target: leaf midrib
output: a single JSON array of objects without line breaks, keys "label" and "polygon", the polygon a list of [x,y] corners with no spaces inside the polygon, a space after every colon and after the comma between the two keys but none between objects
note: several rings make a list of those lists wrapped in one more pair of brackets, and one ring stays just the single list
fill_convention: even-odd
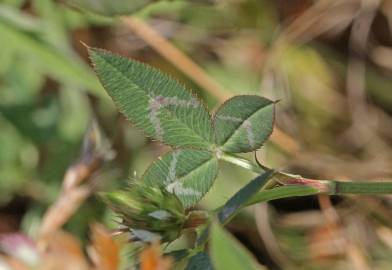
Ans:
[{"label": "leaf midrib", "polygon": [[196,171],[201,169],[201,167],[203,167],[208,163],[209,163],[215,159],[213,158],[215,157],[211,156],[212,157],[207,160],[203,162],[199,165],[185,174],[180,177],[177,177],[177,180],[179,180],[183,182],[184,177],[185,178],[192,173]]}]

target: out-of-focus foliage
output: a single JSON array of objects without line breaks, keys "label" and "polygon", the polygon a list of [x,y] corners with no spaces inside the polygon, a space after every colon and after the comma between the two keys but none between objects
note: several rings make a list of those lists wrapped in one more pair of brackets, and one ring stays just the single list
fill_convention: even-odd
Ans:
[{"label": "out-of-focus foliage", "polygon": [[[29,218],[26,226],[38,218],[41,208],[54,200],[64,172],[78,153],[82,137],[92,116],[93,109],[89,100],[89,93],[103,102],[107,99],[97,79],[87,64],[75,50],[70,35],[76,29],[95,22],[87,17],[54,2],[45,0],[31,2],[17,1],[0,4],[0,31],[2,42],[0,73],[0,139],[1,143],[0,160],[0,204],[5,205],[19,195],[33,201],[26,213]],[[95,214],[89,209],[85,217]],[[86,231],[86,227],[80,231]]]},{"label": "out-of-focus foliage", "polygon": [[69,4],[82,9],[102,15],[110,16],[131,14],[136,11],[146,6],[150,3],[157,1],[155,0],[134,0],[130,1],[116,0],[112,1],[102,0],[93,0],[95,1],[87,0],[68,0]]}]

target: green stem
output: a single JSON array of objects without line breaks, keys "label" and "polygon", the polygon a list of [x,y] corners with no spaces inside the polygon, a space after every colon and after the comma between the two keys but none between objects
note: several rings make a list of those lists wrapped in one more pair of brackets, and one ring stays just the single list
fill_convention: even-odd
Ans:
[{"label": "green stem", "polygon": [[236,156],[231,154],[223,153],[221,157],[221,159],[228,162],[251,171],[257,174],[260,174],[265,172],[265,170],[256,164],[248,160],[241,157]]},{"label": "green stem", "polygon": [[[251,171],[258,175],[259,175],[266,172],[266,170],[257,164],[244,158],[231,154],[223,153],[221,157],[221,159],[228,162]],[[273,177],[262,187],[262,189],[260,190],[265,190],[271,188],[276,185],[276,182]]]},{"label": "green stem", "polygon": [[[273,187],[276,181],[285,186],[306,186],[319,191],[316,193],[321,193],[330,195],[351,194],[392,194],[392,181],[386,182],[374,181],[352,182],[329,180],[320,180],[304,178],[300,176],[277,171],[276,174],[268,184],[263,187],[263,190]],[[256,164],[248,160],[231,154],[223,153],[221,159],[246,169],[258,174],[264,173],[266,171]]]},{"label": "green stem", "polygon": [[392,194],[392,182],[349,182],[335,181],[331,181],[334,185],[334,192],[330,194],[332,195],[347,194]]}]

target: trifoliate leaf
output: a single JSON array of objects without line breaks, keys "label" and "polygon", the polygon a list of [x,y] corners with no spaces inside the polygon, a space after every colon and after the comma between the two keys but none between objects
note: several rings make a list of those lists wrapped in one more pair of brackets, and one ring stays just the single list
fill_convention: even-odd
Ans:
[{"label": "trifoliate leaf", "polygon": [[274,119],[274,102],[262,97],[254,95],[244,95],[242,96],[236,96],[230,99],[221,106],[216,113],[214,119],[214,124],[216,143],[221,146],[221,149],[226,152],[238,153],[241,152],[249,152],[257,150],[267,139],[272,134]]},{"label": "trifoliate leaf", "polygon": [[198,99],[176,81],[168,77],[157,70],[144,64],[115,55],[100,49],[90,48],[89,52],[97,73],[104,87],[112,98],[119,109],[127,118],[148,135],[169,145],[180,147],[188,147],[204,149],[208,149],[212,148],[213,142],[213,134],[210,116],[208,112]]},{"label": "trifoliate leaf", "polygon": [[208,191],[212,185],[218,173],[218,162],[216,157],[210,152],[201,150],[179,149],[168,153],[156,161],[148,168],[143,177],[143,179],[148,185],[157,186],[164,186],[169,192],[173,192],[181,200],[185,207],[191,206],[198,202]]}]

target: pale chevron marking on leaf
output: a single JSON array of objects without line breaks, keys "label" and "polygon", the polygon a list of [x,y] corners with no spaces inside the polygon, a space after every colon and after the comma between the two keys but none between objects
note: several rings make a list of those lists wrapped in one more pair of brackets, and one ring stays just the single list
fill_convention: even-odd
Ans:
[{"label": "pale chevron marking on leaf", "polygon": [[237,117],[227,116],[222,115],[218,115],[217,117],[223,120],[226,120],[234,122],[242,122],[242,119]]},{"label": "pale chevron marking on leaf", "polygon": [[180,153],[180,151],[175,151],[174,153],[173,151],[172,159],[170,162],[168,174],[164,183],[167,185],[175,181],[176,179],[176,168],[178,160],[178,157]]},{"label": "pale chevron marking on leaf", "polygon": [[178,150],[173,153],[171,162],[170,162],[168,175],[165,181],[167,191],[174,193],[177,195],[188,195],[197,196],[201,195],[201,193],[191,188],[187,188],[183,187],[183,183],[179,181],[178,180],[176,176],[176,168],[180,151]]},{"label": "pale chevron marking on leaf", "polygon": [[248,120],[243,121],[241,118],[236,117],[219,115],[218,118],[221,118],[219,119],[228,121],[237,122],[243,122],[241,125],[241,127],[245,129],[247,133],[247,138],[250,146],[253,147],[255,146],[255,142],[254,135],[252,128],[252,123]]},{"label": "pale chevron marking on leaf", "polygon": [[171,214],[165,210],[159,210],[152,212],[147,215],[150,216],[160,220],[165,220],[171,217]]},{"label": "pale chevron marking on leaf", "polygon": [[163,139],[163,130],[161,126],[160,119],[158,118],[159,110],[161,107],[160,103],[155,100],[157,99],[151,98],[149,102],[149,108],[150,112],[149,115],[150,120],[155,130],[155,135],[157,139],[162,141]]},{"label": "pale chevron marking on leaf", "polygon": [[243,129],[244,127],[247,133],[247,137],[249,142],[249,144],[252,148],[255,147],[255,143],[254,136],[252,128],[252,124],[249,120],[245,120],[242,125]]},{"label": "pale chevron marking on leaf", "polygon": [[179,98],[175,96],[173,97],[165,97],[160,95],[155,97],[155,98],[162,106],[166,106],[171,105],[182,107],[190,107],[197,108],[199,105],[199,103],[197,99],[195,98],[191,98],[190,100],[178,99]]},{"label": "pale chevron marking on leaf", "polygon": [[173,193],[177,195],[194,196],[200,196],[201,194],[202,193],[191,188],[188,188],[184,187],[182,182],[176,181],[166,186],[166,190],[171,193]]},{"label": "pale chevron marking on leaf", "polygon": [[162,141],[163,139],[164,131],[161,126],[160,119],[158,118],[159,112],[160,109],[166,106],[172,105],[180,107],[191,107],[196,108],[200,105],[197,99],[195,98],[191,98],[190,100],[178,99],[179,98],[175,96],[173,97],[166,97],[159,95],[160,96],[153,97],[150,99],[149,104],[149,108],[150,112],[149,114],[150,120],[155,130],[156,135],[157,139]]}]

